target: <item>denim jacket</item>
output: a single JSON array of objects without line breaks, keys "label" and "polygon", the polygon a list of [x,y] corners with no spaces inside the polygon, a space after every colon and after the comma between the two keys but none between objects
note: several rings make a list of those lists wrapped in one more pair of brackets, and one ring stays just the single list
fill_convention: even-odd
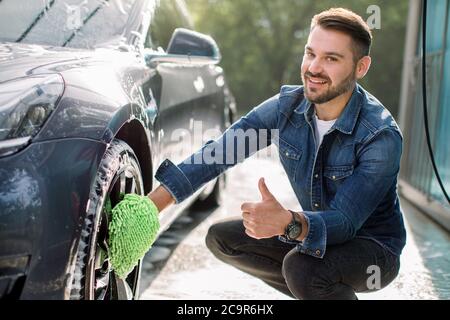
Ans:
[{"label": "denim jacket", "polygon": [[[191,195],[205,184],[265,146],[273,143],[277,144],[281,161],[306,218],[309,228],[306,239],[294,243],[299,252],[323,259],[327,246],[339,244],[355,238],[371,239],[396,255],[400,255],[407,239],[397,191],[397,181],[402,150],[402,134],[394,119],[385,107],[374,97],[357,84],[347,105],[331,129],[324,137],[321,145],[317,148],[313,117],[316,109],[304,96],[302,86],[283,86],[279,94],[262,103],[236,122],[216,140],[210,141],[185,161],[177,165],[165,159],[154,176],[173,196],[178,204]],[[229,133],[239,130],[265,130],[268,134],[259,136],[257,149],[246,145],[243,156],[236,152],[237,144],[229,143],[233,136]],[[205,153],[228,160],[212,162],[201,161]],[[280,241],[288,241],[280,236]]]}]

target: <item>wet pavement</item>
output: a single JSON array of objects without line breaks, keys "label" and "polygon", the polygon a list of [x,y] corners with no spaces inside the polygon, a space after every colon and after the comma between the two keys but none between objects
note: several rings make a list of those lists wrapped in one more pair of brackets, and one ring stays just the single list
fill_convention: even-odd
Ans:
[{"label": "wet pavement", "polygon": [[[141,281],[141,299],[167,300],[172,299],[192,300],[197,299],[220,300],[236,299],[249,300],[290,300],[290,298],[266,285],[261,281],[217,260],[205,246],[204,239],[209,226],[215,222],[235,216],[239,216],[241,203],[247,201],[258,201],[260,197],[257,186],[259,177],[265,177],[267,186],[283,206],[295,210],[301,209],[289,184],[287,176],[276,158],[276,150],[268,158],[267,153],[257,155],[227,172],[227,182],[224,205],[212,210],[189,209],[159,238],[143,261],[143,273]],[[402,207],[405,213],[406,226],[408,234],[407,243],[401,258],[401,267],[399,275],[387,288],[374,293],[358,294],[358,299],[450,299],[450,234],[414,208],[410,203],[402,199]]]}]

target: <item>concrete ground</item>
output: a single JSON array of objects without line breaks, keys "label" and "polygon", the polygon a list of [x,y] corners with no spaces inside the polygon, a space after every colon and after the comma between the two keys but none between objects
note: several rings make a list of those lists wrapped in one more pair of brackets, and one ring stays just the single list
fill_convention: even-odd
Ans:
[{"label": "concrete ground", "polygon": [[[242,202],[260,200],[257,184],[258,180],[263,175],[270,190],[285,207],[292,209],[301,209],[289,184],[286,174],[276,159],[276,153],[272,149],[272,154],[259,154],[229,171],[224,206],[208,211],[189,210],[175,222],[173,226],[161,236],[146,256],[143,263],[143,275],[141,283],[141,299],[175,299],[192,300],[196,299],[217,300],[239,299],[248,300],[290,300],[288,296],[278,292],[257,279],[219,261],[209,252],[204,243],[204,238],[210,225],[222,219],[240,215],[240,206]],[[402,199],[402,207],[404,211],[408,236],[407,243],[401,258],[401,268],[399,276],[386,288],[375,293],[358,294],[358,299],[450,299],[450,234],[415,209],[410,203]]]}]

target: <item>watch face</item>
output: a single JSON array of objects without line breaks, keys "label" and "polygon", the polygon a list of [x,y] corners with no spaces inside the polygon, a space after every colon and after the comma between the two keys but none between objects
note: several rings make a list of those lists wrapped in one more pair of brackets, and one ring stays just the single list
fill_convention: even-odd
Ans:
[{"label": "watch face", "polygon": [[301,230],[300,225],[296,223],[290,226],[288,231],[288,235],[290,239],[295,239],[299,237],[301,232]]}]

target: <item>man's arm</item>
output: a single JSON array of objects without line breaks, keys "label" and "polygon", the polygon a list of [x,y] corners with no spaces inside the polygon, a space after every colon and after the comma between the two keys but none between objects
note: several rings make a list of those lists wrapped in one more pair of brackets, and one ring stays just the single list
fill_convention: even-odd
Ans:
[{"label": "man's arm", "polygon": [[[235,123],[217,139],[207,143],[198,151],[193,154],[184,161],[177,165],[173,163],[168,159],[163,162],[156,172],[155,177],[172,197],[176,203],[180,203],[189,197],[207,183],[219,176],[228,169],[243,161],[254,154],[259,150],[270,145],[272,137],[272,129],[277,128],[279,113],[279,103],[278,96],[274,96],[261,104]],[[169,196],[163,191],[160,190],[151,195],[160,203],[161,209],[170,204]]]}]

